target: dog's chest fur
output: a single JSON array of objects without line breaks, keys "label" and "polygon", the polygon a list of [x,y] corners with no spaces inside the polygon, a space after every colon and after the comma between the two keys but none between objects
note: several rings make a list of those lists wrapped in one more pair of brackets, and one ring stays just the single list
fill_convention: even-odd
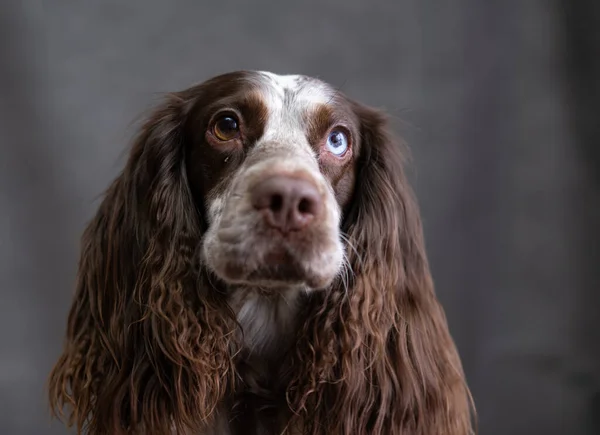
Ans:
[{"label": "dog's chest fur", "polygon": [[257,428],[257,433],[279,433],[289,417],[289,413],[286,406],[285,389],[289,381],[290,367],[289,355],[295,345],[300,319],[301,310],[307,296],[305,288],[296,287],[267,292],[252,288],[239,288],[232,291],[229,298],[229,304],[237,315],[239,340],[241,347],[237,356],[236,370],[237,376],[236,391],[229,404],[225,406],[229,410],[225,412],[228,429],[223,433],[236,434],[247,433],[249,427]]},{"label": "dog's chest fur", "polygon": [[241,288],[234,291],[230,298],[230,305],[236,314],[242,336],[242,344],[245,351],[258,358],[263,357],[267,359],[276,350],[280,351],[282,346],[286,348],[295,337],[299,311],[301,307],[305,290],[299,287],[292,287],[279,290],[266,292],[261,290],[245,288]]}]

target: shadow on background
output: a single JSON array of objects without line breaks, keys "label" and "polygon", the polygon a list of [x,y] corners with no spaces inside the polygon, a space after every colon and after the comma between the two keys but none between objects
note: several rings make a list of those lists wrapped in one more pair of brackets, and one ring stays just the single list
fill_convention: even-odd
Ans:
[{"label": "shadow on background", "polygon": [[580,256],[579,271],[581,279],[576,282],[581,285],[582,295],[581,314],[578,318],[577,341],[582,348],[587,350],[587,358],[594,370],[589,383],[590,398],[587,410],[591,433],[600,433],[600,331],[598,316],[600,277],[600,117],[600,38],[600,3],[591,1],[570,2],[565,0],[562,5],[562,15],[565,25],[564,49],[566,61],[566,88],[569,96],[568,105],[574,141],[577,145],[581,162],[582,189],[577,195],[578,203],[573,212],[579,217],[576,229]]}]

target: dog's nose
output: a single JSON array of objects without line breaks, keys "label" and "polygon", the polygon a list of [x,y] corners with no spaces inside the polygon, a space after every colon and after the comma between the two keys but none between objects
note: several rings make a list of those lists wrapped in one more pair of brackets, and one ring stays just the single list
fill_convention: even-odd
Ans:
[{"label": "dog's nose", "polygon": [[285,232],[302,230],[319,214],[321,207],[321,197],[315,185],[304,179],[281,175],[276,175],[261,181],[252,189],[251,198],[253,206],[264,214],[266,222],[271,226]]}]

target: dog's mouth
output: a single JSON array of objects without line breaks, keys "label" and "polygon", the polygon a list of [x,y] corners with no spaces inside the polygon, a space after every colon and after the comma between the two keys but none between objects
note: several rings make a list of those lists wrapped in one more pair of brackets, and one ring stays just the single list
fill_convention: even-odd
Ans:
[{"label": "dog's mouth", "polygon": [[281,244],[270,249],[259,258],[250,258],[254,254],[258,257],[258,253],[246,255],[229,255],[224,264],[215,271],[224,281],[234,284],[241,284],[271,288],[284,286],[303,285],[313,289],[325,287],[330,283],[333,277],[327,277],[311,271],[304,261],[300,260],[298,255],[293,249]]},{"label": "dog's mouth", "polygon": [[249,180],[247,184],[250,193],[230,196],[204,240],[203,252],[205,262],[212,271],[227,284],[252,286],[268,288],[300,285],[310,289],[323,289],[331,284],[342,268],[343,250],[339,234],[337,210],[333,196],[323,199],[311,183],[302,178],[272,176],[265,179],[255,187]]}]

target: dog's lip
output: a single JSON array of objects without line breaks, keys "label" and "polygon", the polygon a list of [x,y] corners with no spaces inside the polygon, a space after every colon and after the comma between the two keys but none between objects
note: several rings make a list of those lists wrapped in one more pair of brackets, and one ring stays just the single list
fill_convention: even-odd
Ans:
[{"label": "dog's lip", "polygon": [[220,243],[231,245],[235,245],[241,243],[242,239],[242,233],[234,228],[230,227],[228,228],[220,228],[217,233],[217,236]]},{"label": "dog's lip", "polygon": [[[213,264],[213,269],[221,279],[228,283],[238,285],[263,286],[268,288],[295,285],[302,285],[314,290],[328,287],[335,278],[311,261],[304,261],[303,251],[307,256],[323,251],[312,245],[321,243],[323,239],[314,233],[305,235],[301,233],[282,234],[276,230],[270,229],[260,225],[249,231],[241,232],[238,226],[221,222],[220,228],[216,231],[217,243],[212,247],[217,247],[221,251],[219,264]],[[250,231],[253,242],[248,241]],[[215,258],[208,253],[208,258]]]},{"label": "dog's lip", "polygon": [[233,277],[237,277],[252,280],[256,278],[261,279],[273,277],[273,280],[281,282],[300,281],[307,275],[302,263],[294,253],[293,247],[289,247],[282,243],[266,248],[266,252],[262,256],[262,261],[256,263],[251,266],[244,260],[253,253],[249,252],[245,254],[239,252],[229,256],[225,265],[226,275]]},{"label": "dog's lip", "polygon": [[278,245],[269,251],[264,257],[265,261],[251,266],[243,260],[247,257],[239,253],[228,257],[227,261],[221,266],[220,270],[214,270],[220,278],[231,284],[257,286],[268,288],[295,285],[302,285],[312,289],[326,288],[334,278],[311,273],[293,253],[294,250],[282,245]]},{"label": "dog's lip", "polygon": [[285,266],[290,265],[295,265],[297,261],[294,255],[290,251],[292,250],[280,244],[267,251],[269,252],[264,256],[264,260],[263,264],[267,267],[271,267],[281,265]]},{"label": "dog's lip", "polygon": [[[257,235],[261,238],[267,240],[274,244],[291,245],[298,243],[304,243],[304,239],[311,236],[310,231],[295,231],[283,232],[277,229],[270,228],[263,225],[258,225],[255,229],[250,232]],[[245,242],[245,238],[247,237],[247,233],[236,229],[234,225],[225,227],[221,226],[216,233],[219,243],[234,246]]]}]

